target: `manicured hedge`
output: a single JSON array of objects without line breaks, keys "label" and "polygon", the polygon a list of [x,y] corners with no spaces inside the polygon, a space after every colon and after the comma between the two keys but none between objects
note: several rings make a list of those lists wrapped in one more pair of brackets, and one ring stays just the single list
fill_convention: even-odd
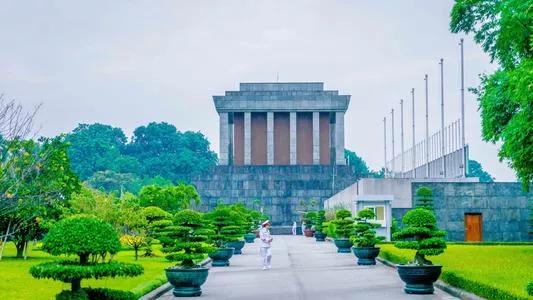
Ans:
[{"label": "manicured hedge", "polygon": [[489,285],[472,280],[459,275],[453,272],[448,271],[444,271],[441,275],[440,279],[449,284],[455,287],[474,293],[479,296],[483,297],[487,299],[510,300],[526,300],[529,298],[523,297],[519,297],[501,289],[489,286]]},{"label": "manicured hedge", "polygon": [[126,291],[116,290],[104,288],[84,288],[77,292],[73,292],[69,290],[65,290],[60,293],[56,296],[56,300],[136,300],[136,296],[132,292]]}]

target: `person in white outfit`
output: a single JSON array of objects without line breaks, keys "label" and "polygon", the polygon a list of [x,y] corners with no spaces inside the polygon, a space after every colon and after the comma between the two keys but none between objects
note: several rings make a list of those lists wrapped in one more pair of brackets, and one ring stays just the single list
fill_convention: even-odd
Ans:
[{"label": "person in white outfit", "polygon": [[297,224],[295,220],[293,223],[292,230],[292,235],[296,235],[297,228]]},{"label": "person in white outfit", "polygon": [[263,222],[259,233],[260,243],[260,253],[262,260],[263,270],[271,269],[271,244],[273,240],[273,238],[269,231],[270,223],[268,219],[267,221]]}]

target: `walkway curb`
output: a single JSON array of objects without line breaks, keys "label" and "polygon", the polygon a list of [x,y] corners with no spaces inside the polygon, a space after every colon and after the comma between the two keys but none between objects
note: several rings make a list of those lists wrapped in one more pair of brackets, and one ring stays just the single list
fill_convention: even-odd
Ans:
[{"label": "walkway curb", "polygon": [[[452,286],[446,283],[441,280],[437,280],[437,282],[435,282],[434,286],[455,297],[465,300],[481,300],[485,299],[474,294],[463,290]],[[397,268],[396,264],[378,257],[375,259],[384,265],[385,265],[392,268],[397,269]]]},{"label": "walkway curb", "polygon": [[[141,300],[155,300],[160,297],[167,292],[172,289],[172,285],[168,282],[164,284],[153,290],[140,298],[138,299]],[[211,258],[206,259],[200,263],[201,266],[205,266],[211,262]]]}]

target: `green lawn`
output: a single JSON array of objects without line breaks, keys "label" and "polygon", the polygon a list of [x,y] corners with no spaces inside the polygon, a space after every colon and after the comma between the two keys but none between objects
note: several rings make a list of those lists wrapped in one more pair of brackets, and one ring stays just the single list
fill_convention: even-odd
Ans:
[{"label": "green lawn", "polygon": [[[15,258],[15,248],[13,243],[8,243],[4,252],[4,256],[0,263],[0,299],[55,299],[55,295],[63,289],[70,289],[70,285],[61,282],[50,280],[41,280],[35,279],[29,274],[28,270],[32,265],[56,259],[43,251],[36,250],[30,251],[29,257],[25,260]],[[138,263],[144,267],[144,273],[142,276],[126,278],[113,278],[97,280],[82,280],[82,286],[101,287],[130,291],[140,296],[159,286],[166,281],[163,269],[174,264],[165,260],[162,253],[157,250],[155,245],[154,247],[157,257],[149,258],[139,257]],[[120,251],[114,259],[118,261],[134,263],[134,251]]]},{"label": "green lawn", "polygon": [[[525,290],[526,285],[533,280],[533,245],[459,245],[448,245],[446,252],[438,256],[428,257],[433,263],[443,265],[443,274],[440,278],[451,284],[470,291],[489,299],[529,299]],[[381,257],[396,263],[404,263],[414,256],[414,251],[395,248],[392,244],[384,244],[380,246],[382,250]],[[499,289],[503,293],[498,293]]]}]

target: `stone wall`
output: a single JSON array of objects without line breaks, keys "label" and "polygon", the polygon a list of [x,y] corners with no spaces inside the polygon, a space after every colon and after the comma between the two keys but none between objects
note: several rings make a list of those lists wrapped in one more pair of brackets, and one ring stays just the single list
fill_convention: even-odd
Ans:
[{"label": "stone wall", "polygon": [[312,165],[308,166],[215,166],[209,174],[193,179],[191,183],[195,185],[202,199],[202,209],[213,208],[218,203],[231,203],[242,201],[251,207],[255,199],[260,201],[265,213],[271,217],[274,226],[291,226],[292,222],[300,220],[299,211],[303,210],[300,201],[304,200],[308,202],[312,199],[318,200],[319,206],[323,207],[323,201],[352,184],[356,181],[352,166],[331,166]]},{"label": "stone wall", "polygon": [[[413,199],[417,189],[422,186],[426,186],[432,189],[434,196],[434,204],[439,226],[448,232],[447,239],[453,241],[464,241],[464,217],[465,213],[482,213],[482,235],[483,241],[527,241],[532,238],[528,234],[530,209],[528,205],[533,205],[533,193],[524,193],[519,183],[428,183],[412,182],[412,193]],[[392,213],[396,217],[400,217],[398,211]]]}]

